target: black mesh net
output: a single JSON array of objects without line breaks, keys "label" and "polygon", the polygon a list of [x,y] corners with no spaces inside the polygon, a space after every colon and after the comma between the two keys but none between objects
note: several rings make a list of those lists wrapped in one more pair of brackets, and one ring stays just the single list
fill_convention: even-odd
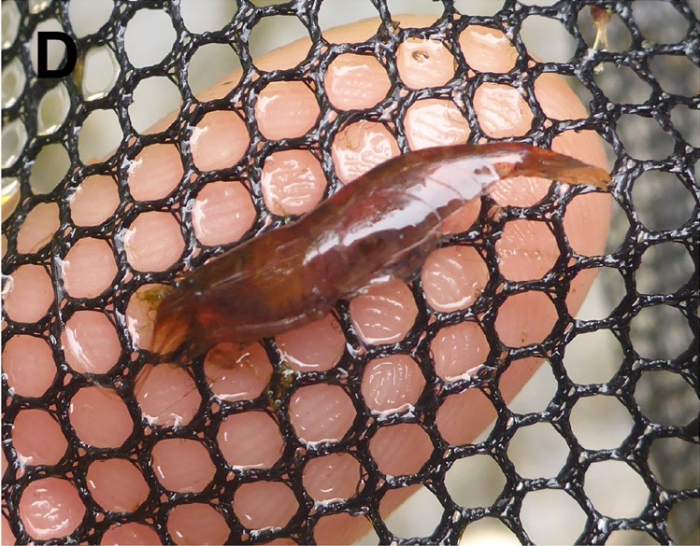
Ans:
[{"label": "black mesh net", "polygon": [[[370,523],[380,542],[458,542],[483,521],[497,521],[523,543],[539,540],[529,499],[552,490],[577,516],[576,541],[697,542],[700,515],[698,473],[698,305],[699,191],[696,178],[700,141],[699,4],[691,0],[618,2],[576,0],[545,6],[512,0],[491,3],[491,15],[474,14],[475,2],[446,0],[415,4],[440,16],[430,28],[406,28],[390,0],[366,1],[382,24],[360,43],[329,43],[320,22],[332,1],[238,2],[231,21],[218,30],[194,31],[187,26],[180,1],[116,1],[104,24],[87,32],[75,31],[75,14],[82,2],[3,1],[3,196],[18,203],[3,220],[3,277],[11,294],[28,274],[37,299],[47,278],[52,303],[41,317],[27,320],[9,298],[4,306],[2,338],[6,362],[14,340],[30,336],[48,348],[56,372],[42,391],[21,393],[6,372],[3,376],[3,517],[18,543],[46,540],[32,534],[29,497],[41,499],[41,480],[57,478],[74,489],[86,515],[64,535],[47,536],[54,543],[97,543],[115,540],[106,533],[132,522],[146,525],[154,534],[137,535],[169,543],[203,539],[174,523],[174,512],[189,505],[197,507],[197,528],[220,529],[219,542],[264,542],[285,538],[301,544],[316,541],[320,526],[346,525],[336,515]],[[152,362],[130,334],[128,306],[139,286],[168,282],[232,245],[198,243],[190,203],[207,184],[230,180],[244,181],[257,214],[243,240],[285,223],[284,215],[270,213],[259,183],[265,159],[275,151],[309,149],[318,159],[331,195],[343,182],[334,165],[332,144],[341,130],[362,120],[383,123],[401,151],[409,151],[406,113],[415,100],[450,99],[465,118],[472,143],[487,138],[473,106],[478,87],[486,82],[516,87],[533,113],[531,129],[518,140],[547,147],[565,131],[594,131],[605,141],[615,180],[613,228],[604,256],[578,256],[567,240],[562,219],[573,198],[589,191],[578,187],[562,193],[553,188],[533,207],[505,207],[495,216],[493,197],[485,197],[477,223],[446,243],[475,249],[488,268],[489,279],[473,305],[454,313],[430,310],[420,277],[410,283],[417,309],[415,321],[400,341],[374,346],[361,340],[347,302],[338,304],[336,319],[348,342],[337,364],[326,370],[293,374],[274,340],[263,342],[273,370],[259,394],[234,402],[218,396],[201,358],[176,370],[189,373],[198,400],[190,418],[181,424],[149,422],[138,396],[138,373]],[[509,282],[499,271],[498,244],[508,221],[545,218],[562,254],[547,274],[537,281]],[[330,61],[344,53],[375,55],[388,75],[390,90],[385,101],[370,109],[334,109],[323,83]],[[267,82],[300,81],[316,95],[320,121],[297,138],[268,139],[256,122],[256,101]],[[141,214],[166,212],[179,221],[184,244],[177,263],[159,272],[141,272],[133,266],[121,235]],[[373,359],[411,354],[425,381],[408,411],[377,413],[363,396],[363,375]],[[230,110],[246,120],[250,141],[242,160],[232,167],[208,172],[193,160],[193,129],[208,112]],[[280,458],[267,467],[235,466],[221,449],[219,433],[229,417],[262,411],[281,430]],[[337,441],[306,442],[295,421],[296,392],[319,384],[340,387],[356,413]],[[101,313],[116,332],[120,349],[114,365],[102,373],[79,373],[65,354],[67,323],[86,309]],[[547,295],[559,317],[543,342],[513,348],[498,337],[497,316],[507,297],[531,291]],[[464,323],[476,324],[485,334],[488,356],[478,375],[450,381],[436,373],[431,342],[443,327]],[[119,445],[95,447],[83,438],[73,417],[80,393],[93,386],[109,388],[134,424]],[[176,191],[152,200],[134,200],[127,184],[130,164],[147,145],[176,143],[184,168]],[[97,295],[77,295],[65,283],[62,259],[86,237],[108,244],[117,268],[113,282]],[[403,83],[396,57],[402,42],[426,38],[440,42],[455,59],[455,73],[445,84],[413,89]],[[260,71],[254,63],[256,25],[268,24],[274,16],[284,16],[281,25],[302,26],[312,42],[302,61],[285,70]],[[233,51],[244,75],[229,94],[204,101],[192,90],[188,66],[200,47],[221,43]],[[458,442],[442,434],[439,411],[451,396],[474,390],[495,408],[495,423],[480,441]],[[168,439],[191,439],[206,450],[211,471],[201,488],[176,487],[157,473],[156,446]],[[428,440],[428,454],[420,466],[395,476],[374,459],[371,442],[387,427],[416,424]],[[500,383],[503,372],[531,357],[544,358],[554,380],[553,392],[540,393],[538,411],[522,411],[507,404]],[[504,32],[517,53],[512,69],[497,74],[471,68],[458,38],[467,27],[479,25]],[[93,487],[93,462],[128,460],[148,489],[135,507],[110,510]],[[158,63],[138,68],[125,47],[130,21],[146,10],[158,11],[172,28],[173,46]],[[30,45],[40,29],[65,31],[77,44],[79,62],[75,74],[58,80],[37,78]],[[161,75],[177,90],[178,117],[162,131],[150,132],[140,127],[132,108],[140,82]],[[15,446],[18,421],[32,410],[42,410],[58,425],[66,446],[50,465],[26,462],[27,447]],[[324,456],[349,454],[359,470],[354,490],[337,500],[320,503],[305,480],[305,469]],[[573,415],[586,402],[605,397],[630,421],[629,430],[612,445],[601,447],[580,437]],[[607,379],[578,381],[564,358],[570,345],[593,334],[605,334],[619,354]],[[566,454],[556,470],[527,477],[512,447],[543,423],[553,429]],[[104,221],[85,225],[71,214],[71,197],[84,179],[105,174],[117,182],[118,199]],[[551,119],[539,103],[535,82],[543,72],[564,76],[591,111],[583,120]],[[430,496],[437,517],[421,537],[387,521],[392,495],[402,488]],[[597,270],[609,310],[590,320],[574,320],[565,305],[573,277],[590,268]],[[105,161],[88,163],[80,137],[94,112],[111,112],[123,138]],[[278,484],[292,509],[277,507],[273,525],[253,526],[235,503],[261,482]],[[556,50],[541,63],[528,55],[525,28],[537,18],[567,31],[569,53]],[[612,491],[627,487],[622,475],[632,474],[633,512],[608,510],[589,487],[599,469],[613,462]],[[492,499],[470,506],[450,479],[451,470],[482,457],[494,463],[483,484],[472,474],[461,488],[487,489],[500,484]],[[118,75],[104,95],[87,93],[85,79],[97,57],[85,54],[105,46]],[[46,206],[47,238],[28,251],[21,230]],[[534,439],[526,447],[535,461],[548,458],[548,442]],[[42,106],[62,96],[63,114],[52,121]],[[556,509],[542,504],[535,518],[553,527]],[[624,538],[610,538],[620,531],[637,532]],[[46,502],[69,503],[47,493]],[[197,9],[215,9],[207,1]]]}]

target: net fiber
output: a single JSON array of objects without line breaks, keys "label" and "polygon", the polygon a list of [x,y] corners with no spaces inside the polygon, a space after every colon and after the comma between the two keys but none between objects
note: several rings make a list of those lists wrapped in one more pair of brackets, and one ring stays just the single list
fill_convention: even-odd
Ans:
[{"label": "net fiber", "polygon": [[[534,208],[509,208],[497,219],[482,217],[472,229],[450,242],[473,246],[484,257],[493,280],[499,277],[495,245],[507,220],[548,217],[563,256],[544,279],[531,283],[489,283],[473,307],[446,316],[428,310],[418,279],[412,285],[419,311],[415,326],[401,342],[354,354],[348,350],[333,370],[288,376],[273,344],[265,345],[275,371],[268,390],[278,397],[271,408],[265,393],[251,402],[221,403],[211,392],[198,362],[190,368],[203,401],[195,418],[183,427],[148,426],[134,396],[134,377],[148,361],[148,352],[136,350],[126,328],[125,311],[134,290],[143,284],[168,281],[225,249],[219,246],[194,250],[190,215],[183,215],[188,258],[164,273],[134,273],[93,299],[74,299],[65,294],[56,261],[83,235],[111,241],[119,271],[130,270],[115,234],[141,212],[152,210],[178,211],[209,180],[251,179],[268,153],[291,145],[285,140],[272,144],[253,130],[248,155],[237,167],[201,176],[186,190],[149,203],[122,202],[112,220],[91,229],[73,224],[65,196],[88,174],[115,174],[123,188],[128,163],[147,143],[180,142],[186,180],[196,170],[187,144],[190,129],[207,111],[236,106],[248,120],[256,119],[251,96],[261,87],[246,76],[228,97],[200,104],[187,84],[188,61],[202,43],[232,43],[245,75],[255,71],[247,39],[265,16],[287,15],[304,24],[314,44],[304,62],[289,71],[273,71],[267,80],[298,79],[311,83],[321,108],[320,119],[329,119],[322,74],[330,52],[372,52],[382,59],[393,87],[401,84],[394,58],[407,29],[393,29],[387,0],[370,0],[385,25],[365,43],[324,45],[319,18],[323,0],[298,0],[276,5],[240,0],[233,19],[220,30],[195,35],[184,24],[179,1],[117,1],[109,21],[93,34],[78,38],[71,28],[68,2],[54,1],[41,9],[31,9],[41,3],[12,2],[18,13],[16,37],[2,46],[3,69],[18,61],[27,81],[16,101],[3,102],[3,126],[19,120],[27,132],[26,144],[17,160],[3,168],[3,178],[19,180],[21,196],[16,210],[2,222],[6,251],[3,261],[4,279],[25,264],[40,264],[51,276],[57,299],[46,317],[33,324],[14,322],[3,309],[2,346],[23,333],[41,338],[50,345],[58,372],[52,386],[38,399],[12,394],[3,375],[3,450],[8,463],[2,479],[2,511],[19,544],[33,541],[20,518],[19,503],[24,490],[35,480],[47,477],[65,478],[74,484],[88,511],[75,532],[53,543],[98,543],[113,525],[134,521],[151,526],[164,544],[174,542],[166,523],[173,507],[191,502],[210,504],[223,516],[230,531],[228,542],[264,542],[283,537],[302,543],[313,543],[315,522],[330,514],[347,513],[369,519],[381,543],[457,543],[468,525],[488,517],[500,520],[522,543],[532,542],[520,516],[524,499],[534,491],[562,490],[579,505],[587,520],[577,541],[603,544],[615,530],[635,530],[660,543],[692,541],[697,535],[698,476],[686,468],[697,464],[699,375],[698,266],[700,192],[695,178],[700,147],[694,126],[700,106],[697,72],[699,64],[697,5],[681,0],[666,2],[564,1],[545,7],[508,0],[492,16],[470,16],[468,2],[441,1],[444,12],[431,29],[409,29],[416,36],[439,36],[450,51],[459,52],[458,35],[470,24],[504,30],[520,55],[510,73],[469,75],[464,56],[456,53],[457,74],[446,86],[410,92],[386,113],[381,108],[347,113],[293,141],[294,147],[313,150],[321,160],[330,193],[341,187],[331,159],[330,137],[346,124],[360,119],[389,120],[401,151],[410,149],[401,125],[410,99],[455,97],[470,127],[472,142],[484,137],[471,106],[477,82],[507,83],[520,89],[534,113],[532,129],[522,141],[545,146],[565,130],[595,130],[607,144],[617,186],[612,238],[619,242],[603,257],[578,258],[577,269],[617,270],[624,283],[607,286],[609,298],[620,302],[606,318],[579,322],[568,317],[560,279],[570,279],[572,251],[564,235],[561,216],[570,197],[550,195]],[[443,324],[479,319],[492,349],[487,366],[497,371],[524,357],[545,356],[557,383],[556,393],[544,411],[524,414],[511,412],[498,391],[499,371],[468,384],[466,380],[446,384],[436,376],[424,331],[433,332]],[[30,58],[30,43],[38,24],[54,19],[76,41],[79,57],[94,46],[107,45],[113,52],[120,71],[112,92],[95,101],[84,100],[73,76],[61,80],[70,93],[69,121],[52,133],[41,132],[37,119],[38,102],[58,81],[38,79]],[[217,447],[216,430],[224,417],[251,408],[263,409],[275,418],[286,442],[282,458],[269,470],[231,470]],[[427,384],[414,411],[377,420],[360,393],[363,368],[369,359],[399,353],[415,355]],[[339,384],[353,402],[357,415],[349,432],[339,441],[308,446],[297,438],[288,413],[291,396],[300,385]],[[83,386],[96,384],[115,387],[136,424],[134,433],[118,449],[95,449],[81,443],[69,421],[69,401]],[[66,319],[79,309],[104,309],[117,329],[123,353],[111,372],[87,377],[71,370],[63,360],[60,340]],[[527,288],[547,292],[561,314],[554,331],[543,344],[503,351],[494,326],[494,310],[505,297]],[[171,437],[199,439],[217,466],[213,482],[199,493],[172,493],[154,475],[150,453],[156,441]],[[601,461],[622,461],[641,478],[649,491],[645,506],[636,517],[613,518],[598,511],[584,489],[587,469]],[[105,512],[92,498],[85,477],[91,462],[112,457],[130,459],[144,475],[152,494],[132,513]],[[380,427],[396,423],[419,423],[434,445],[432,455],[418,473],[399,477],[382,475],[371,455],[368,440]],[[613,449],[584,449],[568,422],[573,405],[581,398],[609,394],[628,410],[634,423],[628,437]],[[442,438],[435,417],[447,395],[468,388],[480,389],[499,414],[490,435],[482,443],[454,446]],[[240,485],[263,479],[282,482],[291,489],[300,507],[283,528],[247,531],[233,512],[232,502]],[[388,490],[420,483],[435,495],[444,511],[431,536],[409,538],[397,536],[385,525],[378,502]],[[537,423],[550,423],[567,443],[569,455],[556,478],[521,478],[509,456],[509,442],[520,428]],[[56,465],[23,466],[13,446],[12,426],[19,412],[31,408],[47,409],[58,420],[69,446]],[[567,345],[580,334],[608,330],[621,346],[623,356],[616,373],[606,383],[576,384],[569,376],[563,360]],[[316,505],[301,481],[305,464],[319,454],[351,453],[362,466],[361,485],[352,499]],[[128,108],[137,83],[149,76],[165,76],[177,86],[183,100],[177,122],[161,134],[141,135],[133,127]],[[144,7],[167,13],[177,37],[171,53],[159,64],[138,70],[130,64],[123,42],[125,24]],[[506,484],[492,505],[466,509],[453,500],[444,478],[456,461],[486,454],[498,463]],[[589,103],[590,116],[585,120],[549,121],[536,100],[532,82],[543,71],[568,76]],[[519,32],[528,18],[539,15],[560,22],[574,39],[573,56],[565,62],[533,63]],[[85,166],[78,153],[79,128],[94,108],[112,109],[124,133],[117,152],[105,162]],[[17,252],[18,233],[29,212],[41,203],[58,203],[61,222],[50,243],[34,254]],[[44,194],[33,191],[29,179],[40,150],[53,143],[64,145],[71,166],[54,190]],[[673,291],[640,292],[637,277],[646,250],[676,242],[688,253],[675,265],[673,255],[655,254],[654,278],[677,275],[680,280]],[[611,10],[618,26],[608,28],[611,45],[620,37],[628,43],[617,52],[591,48],[590,6]],[[602,89],[596,66],[629,67],[616,89],[649,86],[650,94],[636,104],[614,99],[614,89]],[[674,12],[669,28],[676,31],[673,43],[658,43],[641,31],[660,4]],[[674,181],[669,191],[634,186],[651,175]],[[259,215],[250,237],[269,220],[259,190],[252,191]],[[347,304],[338,304],[338,317],[343,330],[354,339]],[[656,122],[661,141],[634,126],[635,120]],[[649,315],[652,325],[640,331],[634,320]],[[668,439],[674,440],[670,449],[655,449]]]}]

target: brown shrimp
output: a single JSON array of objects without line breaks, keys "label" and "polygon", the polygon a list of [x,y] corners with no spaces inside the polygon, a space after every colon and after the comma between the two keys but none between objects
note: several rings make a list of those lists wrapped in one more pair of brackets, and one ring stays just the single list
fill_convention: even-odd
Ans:
[{"label": "brown shrimp", "polygon": [[220,342],[249,342],[276,335],[319,319],[332,310],[338,300],[348,298],[374,281],[407,277],[416,271],[440,241],[442,223],[453,213],[499,180],[519,176],[534,176],[555,179],[571,184],[587,184],[606,189],[610,180],[607,172],[564,155],[522,144],[500,143],[431,148],[402,155],[373,169],[323,202],[314,210],[294,223],[259,235],[187,274],[177,287],[159,303],[154,328],[154,351],[165,355],[185,344],[198,355]]}]

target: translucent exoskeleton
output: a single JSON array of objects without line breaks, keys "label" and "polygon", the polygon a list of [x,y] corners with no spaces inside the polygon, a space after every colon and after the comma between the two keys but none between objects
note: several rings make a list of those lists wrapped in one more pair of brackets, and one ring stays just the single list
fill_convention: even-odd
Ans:
[{"label": "translucent exoskeleton", "polygon": [[377,279],[404,279],[414,273],[437,246],[442,235],[441,228],[447,218],[499,180],[520,176],[536,176],[573,184],[587,184],[607,189],[610,179],[607,172],[567,156],[523,144],[499,143],[495,144],[438,147],[404,154],[377,167],[343,188],[295,223],[259,235],[187,274],[159,303],[154,328],[154,351],[166,355],[185,344],[197,355],[221,342],[249,342],[276,335],[319,319],[332,310],[338,300],[348,298]]}]

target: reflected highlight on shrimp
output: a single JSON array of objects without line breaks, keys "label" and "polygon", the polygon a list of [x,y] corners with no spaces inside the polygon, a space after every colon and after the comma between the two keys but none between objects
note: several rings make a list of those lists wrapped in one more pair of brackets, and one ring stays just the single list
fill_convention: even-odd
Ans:
[{"label": "reflected highlight on shrimp", "polygon": [[220,342],[246,343],[273,336],[320,319],[332,310],[338,300],[350,298],[368,285],[386,280],[408,278],[418,270],[430,252],[438,247],[442,235],[441,228],[448,217],[500,180],[521,176],[535,176],[577,185],[586,184],[607,190],[611,181],[607,172],[564,155],[522,144],[499,143],[495,144],[438,147],[407,153],[378,166],[339,191],[295,223],[261,234],[187,274],[158,306],[154,329],[153,350],[164,356],[185,345],[194,355],[203,353]]}]

